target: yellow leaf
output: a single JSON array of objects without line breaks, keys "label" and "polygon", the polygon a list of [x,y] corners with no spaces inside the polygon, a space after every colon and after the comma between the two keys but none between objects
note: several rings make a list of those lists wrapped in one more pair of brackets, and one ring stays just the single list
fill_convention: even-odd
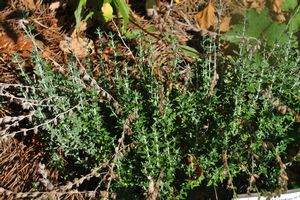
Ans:
[{"label": "yellow leaf", "polygon": [[221,21],[221,23],[219,29],[220,32],[227,32],[229,29],[231,18],[232,17],[225,16]]},{"label": "yellow leaf", "polygon": [[195,20],[196,20],[198,24],[201,29],[208,29],[215,24],[217,18],[215,14],[215,10],[214,6],[210,3],[204,9],[195,15]]},{"label": "yellow leaf", "polygon": [[109,4],[111,3],[103,3],[101,10],[103,14],[104,20],[106,22],[112,19],[113,17],[113,9],[111,5]]}]

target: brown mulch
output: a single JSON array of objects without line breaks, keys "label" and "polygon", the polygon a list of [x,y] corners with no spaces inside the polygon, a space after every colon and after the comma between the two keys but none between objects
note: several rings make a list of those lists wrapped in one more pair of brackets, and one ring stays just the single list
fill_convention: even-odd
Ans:
[{"label": "brown mulch", "polygon": [[[23,142],[17,140],[13,138],[9,138],[5,139],[1,139],[0,142],[0,186],[6,189],[14,192],[25,191],[30,191],[34,190],[34,184],[39,183],[41,176],[38,172],[39,166],[44,160],[45,153],[39,150],[35,144],[32,144],[29,146],[24,145]],[[53,182],[57,182],[58,175],[57,172],[52,170],[49,174]]]}]

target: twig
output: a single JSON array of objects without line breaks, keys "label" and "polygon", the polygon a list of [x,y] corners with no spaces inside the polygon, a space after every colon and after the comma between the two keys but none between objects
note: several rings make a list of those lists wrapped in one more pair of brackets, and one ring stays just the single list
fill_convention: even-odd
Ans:
[{"label": "twig", "polygon": [[34,114],[33,110],[32,112],[31,112],[27,115],[14,116],[14,117],[9,116],[5,116],[2,118],[0,118],[0,124],[4,124],[11,123],[18,121],[18,122],[23,120],[27,118],[30,119],[31,119]]},{"label": "twig", "polygon": [[208,94],[208,97],[211,97],[213,94],[214,89],[217,84],[217,82],[219,78],[219,76],[217,72],[217,53],[215,48],[214,50],[214,55],[213,70],[213,79],[211,80],[210,87]]},{"label": "twig", "polygon": [[131,23],[138,27],[140,29],[144,32],[153,37],[159,41],[163,40],[162,39],[156,35],[150,32],[145,29],[140,25],[133,20],[131,19],[129,19]]},{"label": "twig", "polygon": [[[109,173],[110,175],[114,173],[114,168],[116,164],[117,160],[123,156],[123,152],[126,148],[125,144],[124,146],[125,135],[131,133],[131,130],[129,126],[133,120],[135,120],[138,116],[136,112],[129,114],[129,115],[125,121],[124,125],[123,126],[123,130],[121,136],[118,140],[118,145],[115,149],[115,152],[111,167]],[[112,179],[112,177],[109,177],[109,181],[107,185],[107,194],[109,191]]]},{"label": "twig", "polygon": [[123,39],[118,27],[114,21],[113,19],[112,21],[117,31],[118,35],[121,40],[123,44],[128,50],[130,54],[134,61],[136,61],[136,60],[132,52]]},{"label": "twig", "polygon": [[102,168],[106,167],[109,164],[107,163],[103,163],[101,166],[91,170],[91,173],[88,174],[78,179],[79,178],[75,178],[72,182],[68,182],[66,185],[58,187],[60,188],[60,191],[64,191],[64,192],[68,190],[70,190],[75,186],[79,187],[84,181],[89,181],[91,178],[96,177],[100,177],[101,175],[101,173],[96,172]]},{"label": "twig", "polygon": [[155,184],[151,176],[149,176],[147,177],[149,182],[148,187],[148,192],[147,196],[148,194],[147,200],[157,200],[159,197],[159,192],[160,188],[163,183],[162,180],[164,176],[164,171],[163,168],[160,172],[159,177],[158,176],[157,180]]},{"label": "twig", "polygon": [[224,169],[227,176],[228,174],[228,181],[227,186],[231,189],[232,189],[235,197],[236,193],[236,192],[234,188],[232,174],[231,176],[230,170],[228,164],[227,150],[226,150],[222,152],[222,158]]},{"label": "twig", "polygon": [[[60,98],[56,96],[54,96],[39,100],[29,99],[24,98],[20,97],[18,97],[9,93],[10,92],[2,91],[0,89],[0,96],[2,96],[8,98],[10,102],[15,101],[13,102],[20,103],[22,105],[23,109],[30,108],[28,107],[38,106],[53,107],[53,105],[49,105],[49,103],[54,97],[54,100],[58,100]],[[43,103],[46,102],[46,104]]]},{"label": "twig", "polygon": [[18,131],[13,132],[8,134],[6,133],[9,129],[10,127],[15,126],[17,122],[15,122],[9,126],[5,129],[1,131],[0,130],[0,134],[1,138],[13,137],[17,134],[19,133],[23,133],[23,135],[25,135],[30,131],[34,131],[34,133],[38,133],[37,132],[39,128],[51,123],[52,123],[56,124],[58,119],[59,119],[63,118],[65,114],[70,112],[75,109],[80,109],[80,107],[78,103],[77,105],[65,111],[60,113],[53,118],[45,122],[35,126],[31,128],[25,128],[21,129]]},{"label": "twig", "polygon": [[[37,20],[35,19],[33,19],[33,23],[34,22],[43,27],[44,28],[49,29],[49,27],[45,25],[44,25]],[[51,30],[51,29],[50,28],[50,30]]]},{"label": "twig", "polygon": [[216,200],[219,200],[216,187],[214,185],[214,191]]},{"label": "twig", "polygon": [[30,86],[28,86],[20,84],[3,83],[0,83],[0,90],[5,89],[7,89],[9,87],[13,87],[18,88],[16,87],[25,88],[26,90],[30,89],[34,90],[38,89],[41,90],[41,88],[37,88]]},{"label": "twig", "polygon": [[[77,56],[75,54],[76,61],[77,61],[79,65],[78,70],[79,70],[79,74],[81,75],[83,80],[88,81],[90,81],[90,86],[91,86],[97,89],[97,90],[100,94],[102,98],[104,98],[109,102],[113,101],[113,107],[118,111],[116,112],[120,112],[121,106],[115,98],[109,93],[101,87],[98,84],[96,80],[87,73],[84,67]],[[100,103],[101,102],[104,100],[100,99]]]},{"label": "twig", "polygon": [[54,188],[54,185],[52,184],[48,178],[48,172],[47,172],[45,164],[43,164],[40,162],[39,161],[38,168],[38,172],[37,170],[38,174],[42,175],[41,176],[40,181],[46,189],[51,190],[55,189]]}]

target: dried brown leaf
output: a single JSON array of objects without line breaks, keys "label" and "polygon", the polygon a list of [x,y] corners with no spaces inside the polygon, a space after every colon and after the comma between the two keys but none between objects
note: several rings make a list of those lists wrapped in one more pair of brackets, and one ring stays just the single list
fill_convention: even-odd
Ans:
[{"label": "dried brown leaf", "polygon": [[0,50],[3,51],[11,51],[12,48],[15,44],[14,40],[5,33],[3,32],[1,32],[0,35]]},{"label": "dried brown leaf", "polygon": [[177,4],[184,2],[184,0],[175,0],[173,1]]},{"label": "dried brown leaf", "polygon": [[5,32],[1,32],[3,33],[0,33],[0,51],[10,54],[13,51],[27,51],[32,49],[33,43],[31,40],[27,39],[25,39],[22,35],[18,35],[17,39],[16,41],[6,33]]},{"label": "dried brown leaf", "polygon": [[52,12],[56,12],[54,11],[57,10],[61,5],[62,4],[58,1],[51,3],[49,7],[49,8]]},{"label": "dried brown leaf", "polygon": [[220,29],[219,27],[220,32],[227,32],[229,30],[230,26],[231,17],[226,16],[221,20]]},{"label": "dried brown leaf", "polygon": [[26,8],[30,10],[35,10],[42,4],[42,0],[24,0],[23,3]]},{"label": "dried brown leaf", "polygon": [[76,38],[67,38],[66,40],[62,40],[59,45],[60,48],[63,52],[68,53],[72,52],[75,55],[79,58],[84,58],[89,55],[91,49],[95,48],[94,47],[93,41],[90,40],[86,38],[74,37]]},{"label": "dried brown leaf", "polygon": [[283,4],[285,0],[272,0],[270,5],[270,9],[274,12],[275,15],[274,18],[276,21],[281,23],[282,22],[286,21],[286,19],[281,9],[281,5]]},{"label": "dried brown leaf", "polygon": [[254,9],[259,12],[263,10],[265,8],[266,0],[244,0],[243,3],[246,7]]},{"label": "dried brown leaf", "polygon": [[62,51],[66,53],[70,53],[71,52],[79,58],[84,58],[90,54],[90,52],[94,50],[94,45],[93,41],[87,38],[83,38],[81,35],[81,33],[85,31],[87,27],[87,25],[85,22],[81,22],[79,28],[74,30],[70,37],[66,37],[65,40],[60,41],[60,42],[59,46]]},{"label": "dried brown leaf", "polygon": [[195,16],[195,20],[196,20],[198,24],[201,29],[208,29],[214,25],[217,19],[216,15],[215,14],[215,8],[212,3],[209,3],[202,11],[198,12]]},{"label": "dried brown leaf", "polygon": [[282,3],[286,0],[272,0],[272,4],[270,5],[272,5],[272,9],[274,12],[279,14],[282,13],[281,7]]},{"label": "dried brown leaf", "polygon": [[275,20],[280,23],[286,21],[286,19],[284,15],[285,14],[279,13],[281,14],[276,14],[274,17]]}]

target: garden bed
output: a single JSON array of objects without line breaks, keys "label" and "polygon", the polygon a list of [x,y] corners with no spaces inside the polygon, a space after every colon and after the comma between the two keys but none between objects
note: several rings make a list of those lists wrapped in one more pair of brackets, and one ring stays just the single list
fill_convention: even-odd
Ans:
[{"label": "garden bed", "polygon": [[[193,0],[161,1],[153,16],[147,15],[142,2],[113,0],[105,5],[99,2],[100,10],[91,18],[86,17],[99,9],[87,4],[78,15],[79,6],[72,1],[27,1],[0,2],[0,150],[0,198],[7,199],[38,198],[69,199],[96,199],[101,197],[109,199],[250,199],[258,196],[247,197],[239,194],[257,192],[262,195],[273,194],[283,194],[273,199],[299,198],[299,190],[288,190],[300,187],[300,115],[299,22],[300,14],[298,1],[254,0],[241,2],[237,1],[199,1]],[[122,2],[132,9],[132,16],[126,16],[127,11]],[[107,14],[105,8],[114,12]]]}]

